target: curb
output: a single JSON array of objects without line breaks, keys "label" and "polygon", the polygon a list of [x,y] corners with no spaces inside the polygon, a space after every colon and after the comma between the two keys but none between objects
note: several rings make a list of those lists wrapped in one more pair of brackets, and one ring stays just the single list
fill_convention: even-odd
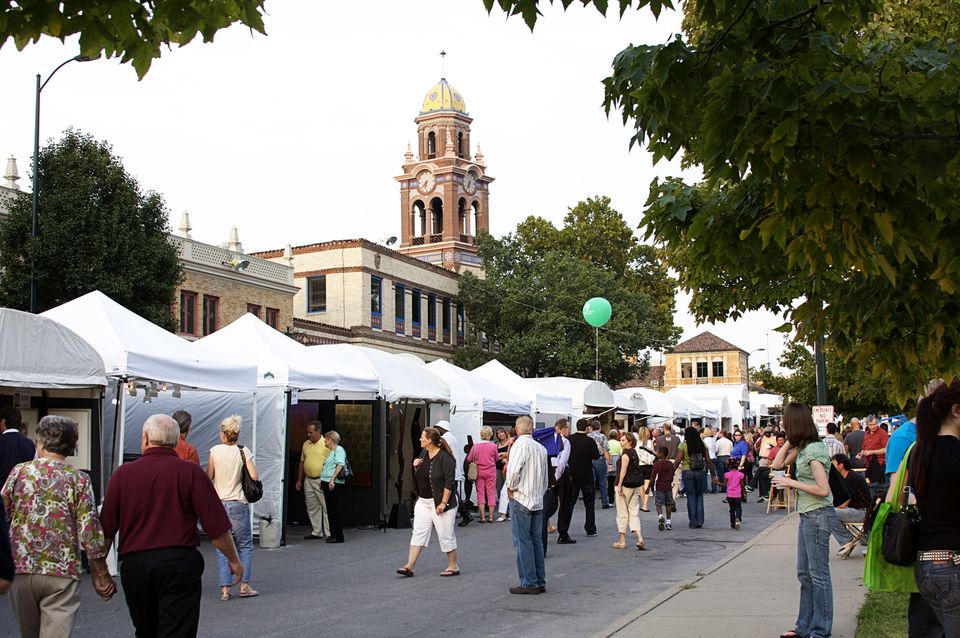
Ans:
[{"label": "curb", "polygon": [[797,516],[797,512],[793,512],[764,530],[729,555],[697,574],[693,579],[678,583],[663,591],[633,611],[621,617],[594,634],[592,638],[608,638],[627,628],[630,624],[646,615],[668,601],[681,592],[687,590],[707,576],[717,571],[731,562],[758,543],[762,541],[780,527]]}]

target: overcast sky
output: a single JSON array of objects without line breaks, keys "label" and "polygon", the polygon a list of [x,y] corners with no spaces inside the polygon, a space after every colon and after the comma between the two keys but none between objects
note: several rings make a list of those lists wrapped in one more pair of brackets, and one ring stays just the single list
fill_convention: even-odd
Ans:
[{"label": "overcast sky", "polygon": [[[143,187],[164,194],[175,230],[183,210],[190,213],[194,239],[216,244],[225,241],[234,224],[247,251],[362,236],[375,241],[400,232],[398,176],[407,143],[416,141],[415,122],[425,94],[441,77],[440,50],[447,50],[445,76],[462,94],[473,120],[472,141],[482,147],[489,174],[497,178],[491,187],[490,232],[501,236],[531,213],[560,224],[567,208],[590,196],[606,194],[633,227],[639,223],[652,178],[680,174],[678,163],[653,164],[643,149],[627,150],[631,131],[623,127],[618,114],[604,115],[602,79],[608,75],[613,57],[629,44],[664,42],[679,29],[680,15],[666,10],[658,23],[646,9],[604,19],[593,9],[574,4],[567,12],[549,6],[532,34],[520,18],[507,19],[498,9],[488,17],[480,0],[375,0],[360,2],[267,1],[266,37],[237,26],[219,33],[212,45],[198,41],[164,54],[141,82],[131,67],[110,59],[66,65],[42,92],[41,143],[71,126],[108,141]],[[32,151],[35,74],[45,74],[79,51],[76,42],[47,39],[20,52],[9,42],[0,51],[4,95],[0,107],[0,154],[18,158],[22,189],[29,190],[29,164]],[[678,296],[677,319],[686,339],[706,328],[748,351],[768,347],[773,365],[782,349],[782,336],[769,332],[783,321],[767,313],[753,313],[734,323],[696,327],[687,310],[688,296]],[[767,362],[767,351],[752,356],[752,366]]]}]

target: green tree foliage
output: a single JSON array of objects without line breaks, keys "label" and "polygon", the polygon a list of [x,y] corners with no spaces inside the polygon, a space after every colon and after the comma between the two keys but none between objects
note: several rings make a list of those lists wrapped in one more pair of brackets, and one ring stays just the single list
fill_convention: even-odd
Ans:
[{"label": "green tree foliage", "polygon": [[542,218],[530,217],[517,226],[516,232],[498,240],[486,235],[478,236],[478,246],[484,261],[485,279],[466,272],[461,279],[459,294],[474,329],[485,334],[490,343],[498,343],[501,351],[490,354],[476,338],[469,339],[467,345],[457,356],[457,364],[472,368],[494,355],[504,364],[525,376],[573,376],[593,379],[595,371],[595,331],[583,320],[581,312],[584,302],[595,295],[607,298],[613,306],[612,320],[599,332],[600,379],[616,386],[646,369],[647,361],[635,359],[638,351],[648,348],[662,349],[675,343],[680,331],[672,322],[675,284],[658,258],[656,249],[639,244],[621,215],[610,207],[610,198],[598,197],[580,203],[569,211],[560,230]]},{"label": "green tree foliage", "polygon": [[[830,340],[825,341],[825,355],[828,373],[828,405],[834,405],[836,412],[852,416],[860,416],[872,413],[895,413],[900,409],[892,399],[892,375],[888,372],[876,377],[866,370],[843,360],[832,346]],[[775,375],[765,366],[751,372],[751,380],[762,384],[765,388],[796,401],[810,405],[816,405],[816,375],[814,353],[803,344],[789,343],[779,359],[780,365],[790,370],[789,374]]]},{"label": "green tree foliage", "polygon": [[80,55],[89,58],[120,56],[122,63],[131,62],[140,79],[145,75],[154,59],[160,57],[162,46],[184,46],[200,34],[205,42],[212,42],[217,31],[239,22],[258,32],[266,33],[262,18],[264,0],[90,0],[82,2],[51,2],[47,0],[10,0],[0,3],[0,47],[12,38],[19,51],[46,35],[62,40],[79,33]]},{"label": "green tree foliage", "polygon": [[[894,397],[908,401],[929,377],[960,374],[960,253],[960,102],[960,51],[950,32],[956,30],[955,10],[941,19],[915,6],[929,1],[900,2],[873,0],[703,0],[684,4],[688,33],[663,44],[630,46],[614,58],[612,75],[604,80],[605,107],[636,128],[630,143],[644,145],[657,160],[682,154],[685,164],[701,166],[705,179],[695,185],[676,178],[653,181],[644,222],[648,236],[665,247],[668,263],[678,272],[681,286],[693,294],[691,308],[699,322],[737,318],[743,311],[765,308],[785,315],[801,342],[812,343],[819,334],[829,334],[838,356],[877,379],[890,372]],[[497,0],[502,9],[537,19],[533,0]],[[934,0],[928,7],[954,5]],[[592,2],[603,12],[608,2]],[[633,3],[619,0],[621,11]]]},{"label": "green tree foliage", "polygon": [[39,156],[40,237],[32,239],[32,199],[27,196],[15,198],[8,217],[0,219],[0,306],[27,310],[29,306],[30,257],[36,257],[39,311],[43,311],[98,289],[121,304],[144,317],[171,330],[176,326],[169,310],[175,288],[183,278],[176,247],[169,240],[168,210],[161,195],[153,192],[142,193],[138,182],[127,173],[109,145],[80,132],[69,130],[61,140],[43,148]]}]

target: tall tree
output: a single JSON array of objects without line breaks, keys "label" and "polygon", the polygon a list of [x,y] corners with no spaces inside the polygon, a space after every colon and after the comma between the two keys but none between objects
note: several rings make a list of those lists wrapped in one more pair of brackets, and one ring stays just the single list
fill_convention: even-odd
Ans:
[{"label": "tall tree", "polygon": [[7,218],[0,218],[0,306],[29,309],[31,257],[36,257],[39,311],[45,310],[97,289],[138,314],[169,329],[176,327],[169,310],[175,289],[183,277],[176,248],[169,240],[169,212],[160,194],[142,191],[136,180],[128,174],[108,143],[69,129],[62,139],[43,148],[39,156],[40,229],[39,238],[32,238],[32,206],[30,197],[16,197]]},{"label": "tall tree", "polygon": [[[957,20],[935,20],[915,6],[955,6],[946,0],[917,0],[911,3],[874,0],[700,0],[684,3],[687,32],[665,44],[630,46],[614,58],[612,75],[604,80],[605,106],[636,128],[631,144],[644,144],[656,160],[682,154],[685,164],[701,166],[705,179],[695,185],[676,178],[653,181],[643,223],[649,236],[663,246],[683,288],[693,293],[691,308],[699,321],[719,321],[762,307],[783,314],[801,342],[812,343],[818,335],[830,334],[838,356],[877,377],[892,372],[891,390],[901,402],[910,399],[929,377],[960,374],[960,324],[956,321],[960,288],[960,133],[957,94],[960,89],[960,45],[954,40]],[[489,9],[495,4],[533,24],[537,17],[537,0],[483,0]],[[638,0],[655,12],[672,4],[667,0]],[[607,1],[581,0],[605,12]],[[618,0],[621,13],[635,4],[630,0]]]},{"label": "tall tree", "polygon": [[612,321],[599,331],[600,378],[610,384],[618,384],[645,370],[649,362],[636,356],[642,349],[666,347],[675,343],[680,331],[673,323],[674,282],[658,262],[645,259],[647,250],[637,250],[638,242],[620,214],[610,207],[609,198],[591,198],[570,210],[560,230],[542,218],[530,217],[518,225],[516,232],[498,240],[484,234],[477,241],[484,264],[484,279],[467,273],[462,276],[459,295],[472,325],[484,338],[488,348],[477,338],[469,339],[467,347],[457,354],[457,363],[471,368],[493,356],[524,376],[573,376],[593,379],[595,372],[596,331],[582,319],[581,310],[585,300],[597,296],[606,297],[613,307]]},{"label": "tall tree", "polygon": [[153,60],[160,57],[162,47],[174,45],[184,46],[200,34],[205,42],[212,42],[217,31],[239,22],[258,32],[266,33],[262,18],[264,0],[89,0],[82,2],[51,2],[47,0],[0,1],[0,47],[12,38],[19,51],[44,36],[54,37],[62,41],[69,36],[79,34],[80,54],[86,58],[119,57],[123,63],[131,62],[140,79],[146,74]]}]

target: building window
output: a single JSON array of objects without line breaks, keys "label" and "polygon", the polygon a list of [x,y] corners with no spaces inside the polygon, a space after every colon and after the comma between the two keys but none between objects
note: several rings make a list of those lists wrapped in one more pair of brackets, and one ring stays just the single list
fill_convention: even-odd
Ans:
[{"label": "building window", "polygon": [[217,330],[218,324],[218,306],[219,298],[214,296],[204,295],[203,298],[203,336],[211,334]]},{"label": "building window", "polygon": [[436,296],[433,294],[427,294],[427,313],[428,339],[432,341],[436,341]]},{"label": "building window", "polygon": [[456,321],[456,332],[458,339],[458,343],[463,341],[465,329],[465,320],[464,307],[461,302],[457,302],[456,307],[457,318]]},{"label": "building window", "polygon": [[697,378],[704,378],[708,377],[708,362],[697,362],[696,364]]},{"label": "building window", "polygon": [[267,325],[275,329],[279,329],[279,309],[271,308],[267,307],[266,310],[265,321]]},{"label": "building window", "polygon": [[197,293],[183,290],[181,290],[180,297],[180,332],[186,335],[195,336],[197,335],[195,322],[196,318],[196,309]]},{"label": "building window", "polygon": [[433,132],[429,132],[427,139],[427,158],[435,158],[437,153],[436,134]]},{"label": "building window", "polygon": [[681,365],[681,378],[687,379],[692,378],[692,363],[688,362],[682,362]]},{"label": "building window", "polygon": [[371,276],[371,291],[370,298],[371,326],[375,328],[382,328],[382,277]]},{"label": "building window", "polygon": [[257,317],[258,319],[261,318],[261,306],[259,305],[247,303],[247,312]]},{"label": "building window", "polygon": [[712,367],[713,377],[724,377],[724,364],[721,360],[712,362]]},{"label": "building window", "polygon": [[307,278],[307,313],[326,312],[326,275],[321,275]]},{"label": "building window", "polygon": [[414,288],[411,292],[411,298],[412,302],[411,309],[412,336],[420,338],[421,334],[421,320],[422,304],[421,291]]},{"label": "building window", "polygon": [[450,314],[451,306],[451,302],[449,298],[442,298],[442,315],[441,319],[443,336],[443,343],[450,343],[451,318]]},{"label": "building window", "polygon": [[398,334],[405,334],[405,287],[396,283],[394,287],[395,295],[395,332]]}]

